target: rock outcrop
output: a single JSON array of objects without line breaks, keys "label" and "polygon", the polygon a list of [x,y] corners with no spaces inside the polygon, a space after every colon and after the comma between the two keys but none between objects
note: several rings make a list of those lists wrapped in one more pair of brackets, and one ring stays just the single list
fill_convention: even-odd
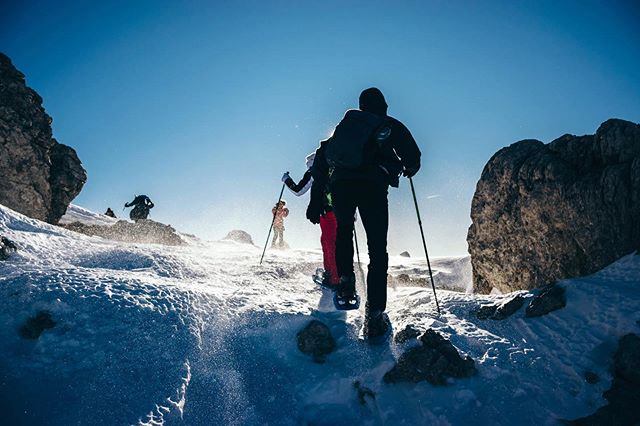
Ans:
[{"label": "rock outcrop", "polygon": [[504,292],[533,288],[553,283],[561,279],[585,275],[595,272],[639,247],[640,241],[640,128],[638,124],[616,119],[603,122],[594,135],[577,136],[565,135],[548,144],[535,140],[524,140],[498,151],[485,166],[473,199],[471,213],[472,224],[467,237],[473,270],[474,290],[481,293],[488,293],[494,288]]},{"label": "rock outcrop", "polygon": [[92,236],[97,236],[112,240],[133,243],[137,243],[160,244],[174,246],[185,245],[186,243],[176,231],[173,227],[148,219],[144,219],[133,223],[122,220],[112,225],[92,225],[76,222],[60,225],[70,230]]},{"label": "rock outcrop", "polygon": [[51,118],[45,111],[42,105],[42,98],[33,90],[26,86],[24,75],[15,68],[7,56],[0,52],[0,203],[27,216],[56,224],[69,204],[81,190],[86,180],[86,173],[73,149],[59,143],[52,137]]}]

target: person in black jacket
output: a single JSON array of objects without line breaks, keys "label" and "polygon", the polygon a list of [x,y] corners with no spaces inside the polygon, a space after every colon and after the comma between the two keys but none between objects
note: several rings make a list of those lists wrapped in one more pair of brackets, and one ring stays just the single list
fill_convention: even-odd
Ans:
[{"label": "person in black jacket", "polygon": [[143,219],[147,219],[151,209],[154,207],[154,204],[147,195],[137,195],[133,201],[125,204],[125,208],[134,207],[130,213],[130,219],[137,222],[139,220]]},{"label": "person in black jacket", "polygon": [[[333,197],[333,205],[338,224],[336,247],[337,270],[340,275],[339,295],[346,297],[355,293],[355,277],[353,265],[353,247],[354,213],[358,209],[366,234],[370,260],[367,278],[367,299],[364,335],[368,338],[375,338],[386,334],[390,326],[388,318],[384,312],[386,308],[388,256],[387,250],[388,212],[388,186],[398,187],[401,173],[410,178],[417,173],[420,167],[421,153],[409,130],[399,121],[387,115],[387,104],[381,91],[375,87],[362,91],[359,100],[359,110],[378,117],[387,126],[383,143],[377,143],[373,137],[364,146],[361,164],[355,169],[328,164],[327,149],[337,134],[322,142],[316,152],[316,157],[312,168],[313,184],[311,191],[311,200],[307,210],[307,219],[316,224],[322,211],[322,194],[324,186],[328,183]],[[348,113],[338,127],[354,126],[347,119]]]}]

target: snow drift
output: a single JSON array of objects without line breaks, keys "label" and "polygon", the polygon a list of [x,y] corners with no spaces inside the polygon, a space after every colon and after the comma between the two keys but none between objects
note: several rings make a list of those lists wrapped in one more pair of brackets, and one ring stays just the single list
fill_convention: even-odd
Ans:
[{"label": "snow drift", "polygon": [[[400,286],[390,287],[389,314],[397,331],[412,323],[421,330],[432,328],[450,339],[457,349],[475,360],[478,373],[473,377],[451,381],[448,386],[435,387],[424,381],[416,384],[385,384],[382,379],[408,344],[371,347],[358,340],[362,313],[331,313],[330,296],[313,285],[309,276],[322,261],[319,250],[270,251],[262,267],[257,265],[261,249],[229,240],[175,247],[120,243],[83,235],[27,218],[0,205],[0,232],[18,244],[19,252],[0,264],[0,409],[5,424],[327,424],[513,424],[547,424],[588,415],[605,403],[601,393],[610,386],[609,362],[619,336],[636,330],[640,299],[640,256],[627,256],[593,276],[560,282],[567,289],[567,307],[540,318],[524,318],[523,308],[504,321],[479,320],[472,313],[482,305],[504,301],[509,295],[482,296],[439,290],[443,314],[437,317],[430,288]],[[336,340],[336,349],[320,365],[296,348],[296,334],[313,318],[327,324]],[[26,338],[18,331],[31,319],[48,313],[55,324],[35,338]],[[399,271],[419,267],[420,259],[395,258],[390,262]],[[584,372],[593,372],[602,379],[596,384],[587,384]],[[440,262],[454,272],[461,261],[454,259]],[[447,286],[465,289],[469,282]]]}]

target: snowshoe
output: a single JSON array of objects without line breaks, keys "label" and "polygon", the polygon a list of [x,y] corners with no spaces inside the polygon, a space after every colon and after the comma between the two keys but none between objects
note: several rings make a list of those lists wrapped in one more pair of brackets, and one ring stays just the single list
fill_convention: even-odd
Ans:
[{"label": "snowshoe", "polygon": [[355,287],[355,276],[350,277],[342,277],[338,288],[334,294],[334,304],[337,310],[351,310],[358,309],[360,305],[360,297],[357,295]]},{"label": "snowshoe", "polygon": [[325,271],[321,268],[317,268],[316,272],[313,276],[313,281],[317,284],[324,288],[326,288],[332,291],[336,291],[338,285],[331,283],[331,276],[329,272]]}]

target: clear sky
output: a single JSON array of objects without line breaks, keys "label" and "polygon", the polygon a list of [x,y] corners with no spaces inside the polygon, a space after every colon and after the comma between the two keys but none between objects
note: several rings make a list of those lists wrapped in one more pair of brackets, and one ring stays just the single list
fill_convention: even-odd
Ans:
[{"label": "clear sky", "polygon": [[[465,254],[471,197],[483,166],[496,150],[526,137],[549,141],[565,133],[592,134],[603,120],[614,117],[640,122],[640,3],[632,1],[505,1],[501,2],[397,1],[266,1],[155,1],[63,2],[3,1],[0,12],[0,50],[9,55],[44,100],[57,140],[76,148],[90,178],[75,203],[102,212],[109,206],[122,215],[122,205],[136,194],[147,193],[157,204],[150,217],[212,240],[235,228],[248,230],[262,246],[285,169],[298,179],[304,171],[304,158],[332,129],[347,108],[356,107],[360,90],[377,85],[386,94],[390,114],[408,125],[423,152],[423,169],[415,179],[431,255]],[[390,190],[390,254],[403,250],[420,253],[420,241],[408,184],[404,179],[399,190]],[[319,230],[303,218],[308,199],[286,194],[291,213],[285,234],[293,247],[319,247]]]}]

